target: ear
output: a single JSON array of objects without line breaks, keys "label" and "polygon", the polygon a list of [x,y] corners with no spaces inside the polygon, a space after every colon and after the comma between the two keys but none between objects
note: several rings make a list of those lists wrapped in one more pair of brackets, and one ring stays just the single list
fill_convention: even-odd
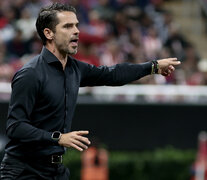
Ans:
[{"label": "ear", "polygon": [[54,36],[54,32],[53,34],[52,30],[48,29],[50,28],[45,28],[43,31],[43,32],[45,36],[48,40],[52,40]]}]

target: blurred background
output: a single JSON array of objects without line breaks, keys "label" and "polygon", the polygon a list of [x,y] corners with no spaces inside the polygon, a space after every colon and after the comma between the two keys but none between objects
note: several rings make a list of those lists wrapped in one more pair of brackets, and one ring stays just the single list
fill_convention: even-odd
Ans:
[{"label": "blurred background", "polygon": [[80,60],[97,66],[102,65],[110,66],[122,62],[139,63],[169,57],[177,57],[182,63],[170,77],[163,77],[158,75],[148,76],[123,87],[88,87],[80,89],[77,107],[72,126],[73,130],[86,129],[90,131],[89,137],[92,141],[91,149],[84,154],[71,150],[67,151],[64,162],[71,170],[71,179],[94,180],[134,180],[138,179],[145,180],[183,180],[187,179],[196,180],[207,180],[207,157],[206,134],[207,123],[206,119],[207,97],[207,0],[59,0],[8,0],[0,2],[0,153],[0,161],[2,156],[4,147],[7,141],[5,134],[5,128],[8,105],[11,91],[10,83],[14,73],[33,57],[40,53],[42,45],[35,28],[35,22],[40,8],[53,2],[69,3],[76,8],[79,21],[80,36],[79,51],[74,57]]}]

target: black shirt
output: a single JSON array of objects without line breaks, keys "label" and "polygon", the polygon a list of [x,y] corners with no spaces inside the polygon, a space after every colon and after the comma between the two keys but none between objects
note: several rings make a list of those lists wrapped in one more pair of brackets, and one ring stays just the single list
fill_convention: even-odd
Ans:
[{"label": "black shirt", "polygon": [[80,86],[98,86],[103,85],[118,86],[131,82],[151,73],[151,63],[149,62],[141,64],[132,64],[126,63],[120,64],[110,67],[103,66],[97,67],[79,61],[69,57],[64,71],[59,60],[47,49],[43,47],[41,54],[35,57],[20,69],[14,76],[12,82],[12,93],[9,108],[7,126],[6,132],[10,140],[5,149],[8,154],[16,156],[43,156],[57,153],[64,154],[64,148],[58,145],[58,143],[51,139],[52,132],[57,131],[64,133],[70,132],[72,120],[77,100],[78,92]]}]

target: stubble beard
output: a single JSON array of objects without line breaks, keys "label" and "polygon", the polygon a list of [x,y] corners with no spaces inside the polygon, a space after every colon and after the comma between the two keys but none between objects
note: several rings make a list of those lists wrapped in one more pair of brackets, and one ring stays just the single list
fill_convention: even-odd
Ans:
[{"label": "stubble beard", "polygon": [[70,47],[69,44],[65,43],[63,46],[63,44],[59,45],[56,43],[55,42],[56,46],[57,48],[58,46],[58,48],[61,53],[61,54],[74,55],[77,53],[78,49],[78,47]]},{"label": "stubble beard", "polygon": [[77,51],[77,46],[76,48],[71,50],[69,48],[68,51],[68,55],[75,55],[76,54],[78,50]]},{"label": "stubble beard", "polygon": [[73,55],[77,53],[78,49],[78,47],[71,47],[70,44],[66,43],[65,42],[65,46],[63,47],[65,51],[65,53],[67,53],[69,55]]},{"label": "stubble beard", "polygon": [[70,39],[69,41],[65,41],[65,50],[66,50],[68,55],[75,55],[77,53],[78,45],[77,47],[73,46],[70,46]]}]

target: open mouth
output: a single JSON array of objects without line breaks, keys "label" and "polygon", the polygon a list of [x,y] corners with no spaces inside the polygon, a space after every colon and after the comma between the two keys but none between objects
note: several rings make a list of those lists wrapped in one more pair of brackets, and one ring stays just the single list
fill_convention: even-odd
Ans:
[{"label": "open mouth", "polygon": [[71,40],[70,43],[72,46],[77,46],[78,44],[78,38],[75,38]]},{"label": "open mouth", "polygon": [[73,42],[78,43],[78,39],[74,39],[69,42]]}]

